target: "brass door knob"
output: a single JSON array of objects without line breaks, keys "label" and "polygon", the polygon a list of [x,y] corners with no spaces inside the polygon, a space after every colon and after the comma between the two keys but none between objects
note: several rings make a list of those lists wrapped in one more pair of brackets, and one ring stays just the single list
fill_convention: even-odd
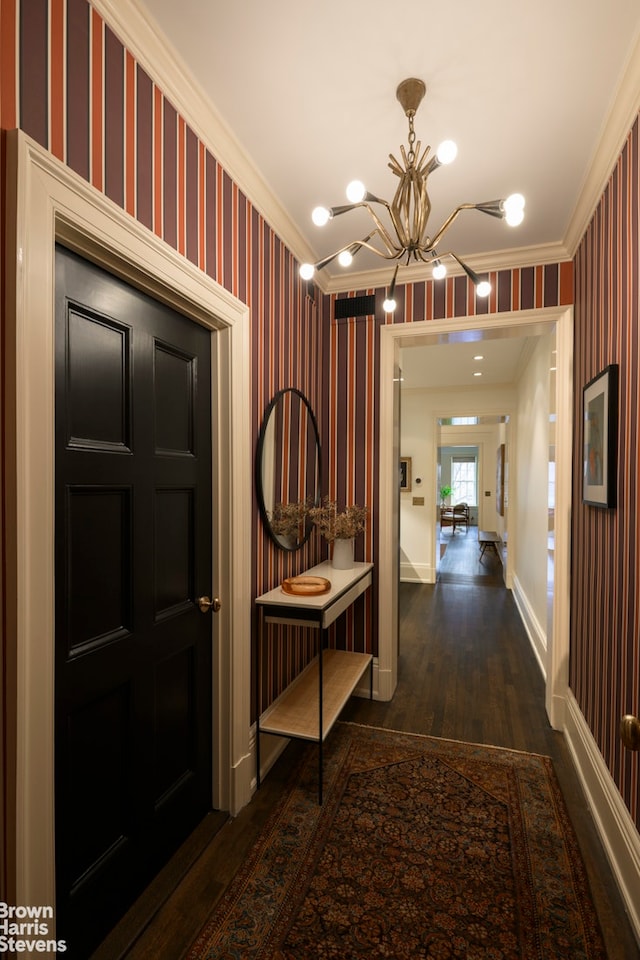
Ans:
[{"label": "brass door knob", "polygon": [[635,751],[640,750],[640,720],[636,717],[632,715],[625,715],[622,719],[620,725],[620,736],[623,744],[627,749]]},{"label": "brass door knob", "polygon": [[201,596],[197,601],[199,608],[202,613],[206,613],[212,611],[216,613],[221,609],[221,602],[217,597],[212,600],[207,596]]}]

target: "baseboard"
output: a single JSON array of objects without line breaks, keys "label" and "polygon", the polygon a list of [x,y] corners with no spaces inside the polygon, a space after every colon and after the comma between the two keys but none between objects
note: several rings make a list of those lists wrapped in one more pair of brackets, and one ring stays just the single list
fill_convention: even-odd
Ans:
[{"label": "baseboard", "polygon": [[640,901],[637,894],[640,889],[640,836],[609,771],[573,694],[569,690],[567,698],[565,736],[602,843],[618,885],[636,937],[640,943]]},{"label": "baseboard", "polygon": [[[265,734],[261,734],[260,747],[260,778],[263,780],[281,755],[290,741],[289,738]],[[250,748],[251,754],[254,759],[254,771],[256,768],[255,760],[256,756],[256,726],[254,722],[251,728],[250,733]],[[257,788],[257,779],[255,773],[251,781],[251,788],[252,794]]]},{"label": "baseboard", "polygon": [[353,692],[353,696],[365,699],[369,699],[372,693],[372,700],[380,700],[379,679],[379,664],[378,660],[375,656],[373,659],[373,668],[372,685],[370,684],[369,671],[367,670],[361,679],[358,685]]},{"label": "baseboard", "polygon": [[517,576],[513,574],[512,591],[518,610],[543,676],[546,681],[547,637],[532,608]]},{"label": "baseboard", "polygon": [[232,764],[229,785],[229,813],[235,817],[245,805],[250,802],[255,786],[255,733],[250,743],[248,753],[243,755],[237,763]]},{"label": "baseboard", "polygon": [[400,582],[429,583],[433,584],[436,581],[435,572],[431,564],[419,564],[407,562],[400,562]]}]

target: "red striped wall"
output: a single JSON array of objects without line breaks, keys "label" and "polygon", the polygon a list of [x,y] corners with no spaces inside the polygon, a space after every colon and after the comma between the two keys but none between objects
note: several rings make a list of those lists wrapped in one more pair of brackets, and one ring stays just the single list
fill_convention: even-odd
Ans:
[{"label": "red striped wall", "polygon": [[[277,390],[295,386],[308,397],[315,411],[320,409],[322,350],[317,307],[299,278],[296,260],[215,158],[215,145],[204,143],[99,14],[84,0],[0,0],[0,123],[3,131],[17,126],[251,308],[252,336],[252,397],[254,450],[264,409]],[[315,562],[315,541],[296,554],[279,552],[265,535],[254,503],[253,528],[254,554],[252,596]],[[298,652],[286,654],[282,672],[288,679],[299,660]],[[1,156],[4,181],[4,136]]]},{"label": "red striped wall", "polygon": [[582,463],[582,387],[609,363],[619,363],[619,439],[617,508],[609,510],[582,505],[581,470],[574,473],[572,536],[572,567],[570,684],[581,710],[629,810],[640,828],[640,791],[639,756],[623,749],[618,736],[619,720],[625,713],[640,715],[640,535],[639,484],[640,360],[640,232],[640,166],[639,121],[636,120],[601,200],[575,257],[575,421],[574,464]]}]

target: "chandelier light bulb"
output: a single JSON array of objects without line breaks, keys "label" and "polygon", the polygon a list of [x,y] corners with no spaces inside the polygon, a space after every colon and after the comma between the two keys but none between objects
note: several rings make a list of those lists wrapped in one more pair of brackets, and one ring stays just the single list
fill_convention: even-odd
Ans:
[{"label": "chandelier light bulb", "polygon": [[517,226],[524,220],[524,214],[525,198],[520,194],[516,193],[509,196],[504,202],[505,221],[511,226]]},{"label": "chandelier light bulb", "polygon": [[445,277],[447,272],[446,267],[443,263],[440,262],[433,266],[432,275],[435,280],[439,280]]},{"label": "chandelier light bulb", "polygon": [[451,140],[444,140],[438,147],[436,154],[439,164],[446,165],[454,161],[457,155],[457,146],[455,142]]},{"label": "chandelier light bulb", "polygon": [[383,302],[383,308],[386,313],[391,313],[395,311],[397,305],[395,299],[391,298],[386,298]]},{"label": "chandelier light bulb", "polygon": [[353,260],[353,256],[349,250],[344,250],[338,255],[338,260],[339,264],[343,267],[349,267]]},{"label": "chandelier light bulb", "polygon": [[483,298],[488,297],[491,291],[491,284],[486,280],[479,283],[476,288],[476,293],[478,297]]},{"label": "chandelier light bulb", "polygon": [[322,206],[317,206],[312,212],[312,220],[315,225],[320,227],[325,225],[331,217],[330,211],[326,208]]},{"label": "chandelier light bulb", "polygon": [[299,271],[300,277],[304,280],[311,280],[315,272],[315,268],[313,264],[307,263],[303,263],[300,267]]},{"label": "chandelier light bulb", "polygon": [[358,180],[354,180],[347,185],[346,192],[347,199],[352,203],[360,203],[364,198],[366,194],[366,189],[363,183]]}]

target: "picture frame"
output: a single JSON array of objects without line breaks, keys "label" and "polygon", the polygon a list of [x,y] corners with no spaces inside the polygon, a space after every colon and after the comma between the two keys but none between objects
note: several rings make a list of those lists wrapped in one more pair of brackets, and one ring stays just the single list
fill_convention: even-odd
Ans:
[{"label": "picture frame", "polygon": [[411,469],[412,457],[400,457],[400,488],[401,492],[410,492],[412,479],[411,476]]},{"label": "picture frame", "polygon": [[618,405],[618,364],[610,364],[585,385],[583,389],[583,503],[591,506],[611,508],[616,507],[617,481]]}]

